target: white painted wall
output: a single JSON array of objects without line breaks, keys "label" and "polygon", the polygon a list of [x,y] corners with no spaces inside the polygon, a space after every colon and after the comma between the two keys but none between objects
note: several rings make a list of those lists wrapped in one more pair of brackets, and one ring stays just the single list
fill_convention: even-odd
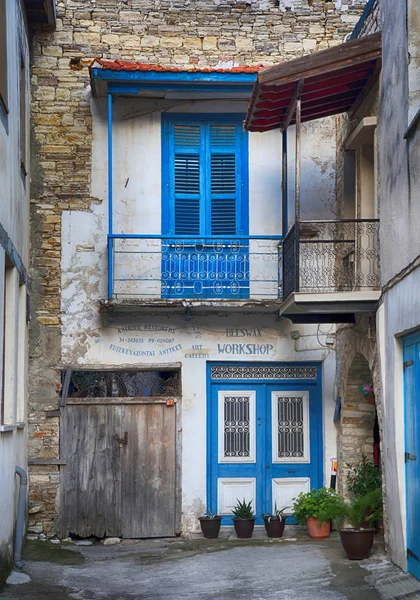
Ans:
[{"label": "white painted wall", "polygon": [[[0,427],[0,566],[5,568],[12,556],[12,540],[14,529],[17,496],[20,482],[14,473],[16,464],[26,468],[26,430],[17,428],[18,421],[25,423],[26,414],[27,329],[26,324],[26,288],[19,285],[18,273],[15,269],[8,272],[6,341],[5,414],[5,424]],[[27,128],[29,132],[29,54],[25,18],[22,12],[22,3],[17,0],[9,0],[5,3],[7,16],[8,80],[8,132],[0,119],[0,171],[1,175],[0,196],[0,222],[21,258],[26,268],[28,267],[29,227],[29,181],[25,185],[21,175],[19,143],[20,127],[20,103],[19,86],[20,64],[20,47],[22,48],[26,66],[27,98]],[[2,387],[2,368],[5,265],[5,252],[0,240],[0,395]],[[29,155],[26,161],[26,167],[29,171]],[[4,574],[0,567],[0,577]],[[29,133],[25,136],[29,141]]]},{"label": "white painted wall", "polygon": [[[107,281],[106,235],[108,226],[107,203],[107,138],[106,105],[103,100],[92,100],[93,128],[92,195],[103,202],[92,205],[92,213],[64,212],[62,222],[62,364],[119,366],[176,364],[182,366],[182,431],[183,443],[182,466],[183,524],[185,532],[197,529],[197,516],[205,510],[206,496],[206,365],[209,360],[224,361],[236,360],[254,362],[323,361],[323,414],[325,469],[325,483],[329,484],[330,458],[336,456],[336,435],[332,419],[334,408],[335,357],[317,342],[317,326],[294,326],[287,320],[277,321],[274,316],[227,314],[195,317],[190,321],[166,312],[163,316],[139,316],[104,327],[98,309],[98,301],[107,297]],[[138,114],[156,108],[156,101],[120,99],[114,103],[113,153],[114,169],[114,232],[159,234],[161,230],[161,111]],[[250,234],[281,235],[281,136],[278,131],[265,134],[249,134],[249,186]],[[305,129],[303,144],[304,161],[303,188],[314,203],[314,215],[330,216],[331,195],[334,190],[335,121],[331,120],[321,137],[322,124]],[[167,112],[246,112],[246,103],[205,102],[179,106]],[[237,340],[227,337],[226,329],[253,327],[261,329],[261,337]],[[237,342],[257,345],[250,354],[223,353],[224,345]],[[156,256],[148,259],[148,271],[160,280],[160,241],[154,241]],[[256,260],[251,266],[251,277],[271,268]],[[145,250],[144,242],[129,241],[125,248]],[[127,268],[134,267],[140,255],[127,255]],[[298,329],[303,336],[295,342],[289,337],[292,329]],[[159,296],[160,288],[158,284],[148,290]]]}]

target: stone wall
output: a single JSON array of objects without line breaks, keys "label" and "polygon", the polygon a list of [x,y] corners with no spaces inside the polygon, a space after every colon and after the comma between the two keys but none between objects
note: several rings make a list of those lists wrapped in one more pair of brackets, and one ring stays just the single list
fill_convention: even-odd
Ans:
[{"label": "stone wall", "polygon": [[[31,270],[34,298],[30,343],[29,458],[53,462],[59,458],[59,425],[57,416],[48,416],[48,412],[57,410],[61,383],[61,216],[63,211],[88,211],[97,201],[90,193],[91,154],[92,138],[88,65],[94,57],[126,59],[190,68],[223,65],[273,64],[340,43],[352,29],[363,11],[365,0],[334,2],[325,0],[187,0],[175,3],[171,0],[156,0],[153,4],[146,0],[97,0],[88,4],[83,0],[58,0],[57,5],[57,29],[53,32],[38,28],[33,37],[32,92],[32,183],[31,206],[32,241]],[[59,466],[53,464],[32,466],[30,476],[30,510],[29,531],[35,534],[53,532],[57,515]]]}]

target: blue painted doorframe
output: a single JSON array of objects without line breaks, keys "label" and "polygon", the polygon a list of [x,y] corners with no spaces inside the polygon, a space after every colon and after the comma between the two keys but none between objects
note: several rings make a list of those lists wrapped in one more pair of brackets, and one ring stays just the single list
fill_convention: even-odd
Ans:
[{"label": "blue painted doorframe", "polygon": [[[321,363],[288,363],[264,365],[258,362],[252,366],[315,367],[317,376],[311,379],[251,379],[211,380],[211,367],[222,363],[209,363],[207,373],[207,509],[214,513],[218,512],[218,478],[256,478],[256,508],[257,524],[262,524],[261,513],[272,511],[272,479],[277,478],[310,478],[310,487],[321,487],[323,483],[323,448]],[[256,445],[255,462],[219,463],[218,391],[251,391],[256,391]],[[272,391],[286,392],[305,391],[309,392],[309,410],[310,462],[273,463],[272,454]],[[225,526],[232,523],[231,517],[224,516],[222,522]],[[251,366],[247,363],[229,363],[229,366]]]},{"label": "blue painted doorframe", "polygon": [[420,383],[420,333],[408,336],[403,340],[404,382],[405,410],[405,445],[406,479],[407,528],[407,570],[420,581],[420,529],[418,515],[420,503]]}]

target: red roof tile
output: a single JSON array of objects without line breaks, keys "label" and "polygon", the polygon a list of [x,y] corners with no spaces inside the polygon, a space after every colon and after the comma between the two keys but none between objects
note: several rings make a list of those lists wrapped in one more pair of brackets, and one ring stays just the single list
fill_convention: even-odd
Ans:
[{"label": "red roof tile", "polygon": [[152,64],[148,64],[140,62],[116,60],[94,59],[90,65],[90,69],[97,68],[107,69],[117,71],[137,71],[176,72],[186,72],[209,73],[257,73],[265,67],[261,64],[249,66],[235,66],[231,68],[207,67],[196,67],[186,68],[167,66]]}]

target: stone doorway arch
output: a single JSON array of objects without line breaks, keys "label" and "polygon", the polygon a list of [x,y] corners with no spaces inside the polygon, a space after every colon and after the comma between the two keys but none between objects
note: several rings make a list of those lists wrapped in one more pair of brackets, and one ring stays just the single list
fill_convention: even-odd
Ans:
[{"label": "stone doorway arch", "polygon": [[337,483],[338,491],[344,495],[348,495],[346,477],[350,466],[360,463],[363,454],[380,469],[380,431],[374,391],[370,392],[366,395],[361,390],[361,386],[368,386],[374,389],[372,372],[366,358],[359,351],[354,357],[349,369],[343,391],[343,395],[341,399],[341,408],[339,428],[338,451],[338,479]]}]

